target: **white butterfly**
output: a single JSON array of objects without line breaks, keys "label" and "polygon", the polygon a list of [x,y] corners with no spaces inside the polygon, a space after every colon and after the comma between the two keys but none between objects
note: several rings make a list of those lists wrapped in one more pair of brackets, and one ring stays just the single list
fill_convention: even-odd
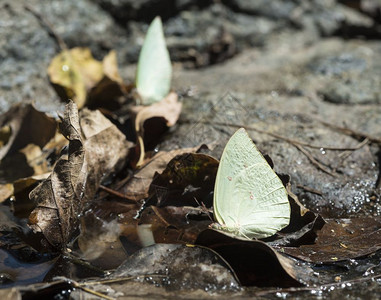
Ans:
[{"label": "white butterfly", "polygon": [[213,223],[212,227],[229,233],[239,237],[248,239],[269,237],[288,225],[290,220],[290,206],[287,192],[280,179],[267,162],[248,135],[245,129],[241,128],[232,136],[225,147],[222,155],[217,173],[214,191],[214,215],[216,220],[219,224]]}]

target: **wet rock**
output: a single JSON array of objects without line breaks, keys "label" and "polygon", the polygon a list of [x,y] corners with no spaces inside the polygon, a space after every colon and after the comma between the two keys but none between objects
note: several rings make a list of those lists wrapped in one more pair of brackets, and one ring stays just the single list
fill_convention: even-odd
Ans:
[{"label": "wet rock", "polygon": [[[49,28],[31,12],[27,10],[21,2],[8,1],[1,3],[0,16],[2,28],[0,32],[0,67],[2,71],[0,78],[0,112],[6,111],[12,103],[35,99],[37,109],[54,113],[63,110],[63,105],[50,84],[47,75],[47,68],[51,60],[60,50],[54,38],[50,36]],[[90,47],[94,56],[100,59],[110,50],[114,48],[120,49],[119,54],[123,59],[123,49],[126,49],[127,37],[123,30],[116,25],[111,17],[90,1],[70,1],[45,3],[37,0],[27,2],[30,7],[51,23],[57,34],[62,38],[69,48],[77,46]]]},{"label": "wet rock", "polygon": [[2,29],[0,31],[0,67],[1,71],[0,82],[0,112],[5,112],[12,104],[28,100],[36,100],[37,107],[46,111],[53,111],[58,107],[60,102],[55,94],[54,90],[50,88],[46,72],[49,60],[55,53],[56,47],[54,40],[50,38],[48,32],[42,29],[40,24],[33,15],[24,9],[20,2],[2,2],[0,5],[0,19]]},{"label": "wet rock", "polygon": [[224,1],[212,4],[211,1],[154,1],[150,0],[137,2],[125,0],[114,1],[106,0],[97,0],[98,4],[109,12],[122,26],[126,26],[131,36],[130,40],[134,41],[126,55],[129,61],[136,61],[148,23],[158,14],[165,20],[164,26],[172,61],[182,61],[186,67],[202,67],[221,62],[250,47],[266,47],[273,40],[279,39],[279,35],[285,35],[287,39],[293,39],[296,34],[303,37],[303,44],[313,43],[321,36],[328,36],[343,32],[349,26],[360,28],[372,28],[373,20],[358,12],[338,4],[334,1],[270,1]]},{"label": "wet rock", "polygon": [[362,0],[358,1],[346,0],[339,0],[339,2],[353,9],[355,9],[373,18],[376,22],[380,23],[381,21],[381,1],[377,0]]},{"label": "wet rock", "polygon": [[111,14],[119,23],[124,24],[132,20],[151,22],[153,18],[159,15],[165,20],[178,14],[181,10],[193,7],[206,7],[213,1],[207,0],[202,1],[198,0],[144,0],[140,1],[128,0],[95,0],[95,2],[102,8]]},{"label": "wet rock", "polygon": [[331,35],[343,26],[347,26],[355,24],[367,27],[371,26],[372,21],[364,16],[344,6],[340,5],[334,0],[326,1],[322,2],[317,0],[313,1],[285,1],[277,0],[269,2],[264,0],[258,1],[230,0],[226,0],[222,2],[237,11],[256,16],[258,15],[267,17],[276,20],[286,20],[290,25],[294,25],[302,29],[313,30],[313,26],[319,31],[321,35]]},{"label": "wet rock", "polygon": [[316,75],[320,75],[322,84],[318,91],[326,101],[334,103],[349,104],[360,104],[381,103],[381,93],[380,89],[381,79],[381,66],[379,54],[381,50],[381,45],[378,43],[371,43],[367,45],[357,47],[352,44],[352,47],[343,47],[331,56],[327,55],[313,59],[309,67]]}]

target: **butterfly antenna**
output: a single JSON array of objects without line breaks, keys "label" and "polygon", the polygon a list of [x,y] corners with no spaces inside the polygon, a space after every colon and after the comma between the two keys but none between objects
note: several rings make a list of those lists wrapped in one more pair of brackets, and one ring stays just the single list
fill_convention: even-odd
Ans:
[{"label": "butterfly antenna", "polygon": [[212,222],[214,222],[213,218],[212,218],[209,210],[202,201],[201,203],[194,197],[195,202],[197,203],[199,207],[201,207],[202,212],[206,213],[209,218]]}]

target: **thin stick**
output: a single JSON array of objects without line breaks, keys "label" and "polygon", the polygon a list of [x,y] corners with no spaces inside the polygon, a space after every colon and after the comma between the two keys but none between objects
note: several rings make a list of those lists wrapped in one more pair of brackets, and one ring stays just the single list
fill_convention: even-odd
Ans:
[{"label": "thin stick", "polygon": [[[241,125],[239,124],[219,123],[215,123],[215,124],[220,125],[224,125],[239,128],[243,127],[247,130],[252,131],[256,131],[256,132],[268,135],[278,139],[283,140],[290,143],[294,145],[298,145],[315,149],[322,149],[336,151],[351,151],[358,150],[358,145],[354,147],[341,147],[321,146],[313,145],[288,138],[275,133],[248,126]],[[206,123],[210,124],[209,122]]]},{"label": "thin stick", "polygon": [[279,289],[268,290],[266,291],[261,291],[255,294],[257,296],[262,296],[270,294],[279,293],[289,293],[307,291],[311,291],[319,289],[322,290],[331,287],[340,286],[344,284],[353,284],[376,279],[381,278],[381,275],[377,275],[367,278],[359,278],[351,280],[339,282],[324,284],[318,286],[306,287],[295,287]]},{"label": "thin stick", "polygon": [[61,51],[62,50],[67,50],[68,48],[66,44],[62,38],[58,35],[54,29],[52,24],[44,17],[32,7],[30,5],[26,4],[24,4],[24,8],[28,11],[32,13],[36,18],[40,20],[40,21],[48,30],[51,36],[53,36],[57,43]]},{"label": "thin stick", "polygon": [[73,282],[74,287],[79,289],[83,290],[83,291],[88,293],[99,297],[105,299],[110,300],[114,300],[117,298],[110,297],[104,294],[90,289],[78,284],[79,283]]},{"label": "thin stick", "polygon": [[72,263],[88,268],[88,269],[104,275],[107,274],[103,270],[91,264],[91,263],[77,257],[72,254],[68,253],[63,254],[68,258],[69,258]]},{"label": "thin stick", "polygon": [[[362,148],[364,146],[370,141],[369,138],[366,138],[355,147],[359,149]],[[351,152],[347,151],[349,152],[344,152],[339,154],[338,156],[343,158],[343,160],[344,160],[352,154],[352,152]]]},{"label": "thin stick", "polygon": [[163,216],[162,216],[157,207],[153,206],[151,206],[151,208],[159,219],[164,223],[167,227],[171,225],[171,224],[167,222]]},{"label": "thin stick", "polygon": [[94,281],[88,282],[78,283],[80,286],[89,285],[103,284],[119,282],[132,280],[135,279],[139,277],[155,277],[164,278],[168,277],[167,275],[157,274],[142,274],[144,275],[139,275],[124,277],[109,279],[102,279],[98,281]]},{"label": "thin stick", "polygon": [[[243,127],[247,130],[255,131],[264,134],[274,137],[278,139],[283,140],[293,145],[305,155],[311,162],[313,164],[318,168],[324,172],[334,177],[338,176],[335,174],[326,167],[319,162],[309,153],[302,147],[307,147],[317,149],[322,149],[338,151],[354,151],[360,148],[370,140],[371,142],[372,140],[369,136],[367,140],[362,142],[354,147],[346,147],[344,148],[340,147],[318,146],[298,141],[288,138],[282,136],[271,132],[239,124],[221,123],[216,123],[214,124],[229,126],[239,128]],[[210,122],[206,122],[204,123],[210,124]]]},{"label": "thin stick", "polygon": [[323,193],[315,189],[305,186],[301,185],[297,185],[297,188],[300,188],[308,192],[321,196],[323,196]]},{"label": "thin stick", "polygon": [[296,144],[293,145],[304,154],[310,161],[313,164],[318,168],[324,172],[334,177],[337,177],[337,175],[333,173],[325,166],[319,162],[305,149],[300,145]]},{"label": "thin stick", "polygon": [[99,188],[105,191],[110,194],[123,199],[130,201],[132,203],[136,203],[136,200],[132,199],[126,195],[114,190],[102,185],[100,185]]},{"label": "thin stick", "polygon": [[316,118],[312,118],[326,126],[337,130],[338,131],[342,132],[344,134],[352,137],[358,139],[366,139],[366,138],[371,142],[381,144],[381,138],[376,137],[366,134],[362,132],[353,130],[349,128],[343,127],[333,124],[320,120]]}]

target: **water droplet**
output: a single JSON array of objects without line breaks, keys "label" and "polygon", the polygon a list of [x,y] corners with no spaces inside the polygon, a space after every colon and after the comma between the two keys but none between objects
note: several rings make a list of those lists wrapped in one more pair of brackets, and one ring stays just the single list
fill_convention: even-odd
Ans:
[{"label": "water droplet", "polygon": [[277,98],[279,95],[277,91],[271,91],[271,95],[273,98]]},{"label": "water droplet", "polygon": [[62,66],[62,71],[66,72],[69,71],[69,66],[65,64],[65,65]]}]

